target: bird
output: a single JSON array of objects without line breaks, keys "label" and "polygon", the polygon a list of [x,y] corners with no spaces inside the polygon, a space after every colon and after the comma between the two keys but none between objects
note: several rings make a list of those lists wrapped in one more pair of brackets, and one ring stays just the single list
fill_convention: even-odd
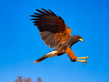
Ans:
[{"label": "bird", "polygon": [[83,38],[79,35],[75,35],[71,36],[72,30],[66,25],[64,21],[61,17],[56,15],[55,13],[48,9],[49,10],[47,10],[43,8],[39,9],[41,10],[37,9],[36,8],[37,13],[32,14],[34,15],[29,15],[33,18],[30,20],[33,20],[34,25],[37,26],[38,29],[40,33],[40,35],[45,44],[51,48],[55,50],[53,50],[51,51],[45,55],[34,61],[34,63],[38,63],[45,59],[50,58],[48,57],[60,56],[66,53],[72,62],[77,62],[75,61],[82,62],[82,65],[85,65],[83,64],[89,62],[85,59],[89,58],[89,56],[82,57],[78,57],[76,56],[71,48],[72,46],[73,45],[78,42],[81,41],[83,42]]}]

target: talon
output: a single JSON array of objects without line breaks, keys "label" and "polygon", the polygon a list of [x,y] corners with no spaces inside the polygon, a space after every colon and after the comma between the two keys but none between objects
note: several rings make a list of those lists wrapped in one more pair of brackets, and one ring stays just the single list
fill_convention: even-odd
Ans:
[{"label": "talon", "polygon": [[[86,60],[83,60],[89,58],[89,56],[85,56],[87,57],[77,57],[76,61],[82,62],[82,65],[84,65],[84,63],[90,62]],[[82,60],[77,60],[80,59]]]},{"label": "talon", "polygon": [[89,56],[86,56],[86,58],[89,58]]},{"label": "talon", "polygon": [[82,62],[82,65],[84,65],[84,63],[90,62],[86,60],[77,60],[75,61]]},{"label": "talon", "polygon": [[83,61],[82,64],[83,65],[84,65]]},{"label": "talon", "polygon": [[89,56],[85,56],[87,57],[77,57],[77,59],[84,59],[82,60],[89,58]]},{"label": "talon", "polygon": [[86,60],[86,64],[88,62],[90,62]]}]

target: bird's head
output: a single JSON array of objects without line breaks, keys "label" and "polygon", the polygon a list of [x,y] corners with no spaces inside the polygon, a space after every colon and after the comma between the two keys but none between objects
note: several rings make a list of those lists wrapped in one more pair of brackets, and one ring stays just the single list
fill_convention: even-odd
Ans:
[{"label": "bird's head", "polygon": [[83,41],[82,37],[78,35],[74,35],[73,37],[72,35],[72,39],[73,43],[75,43],[79,41],[83,42]]},{"label": "bird's head", "polygon": [[73,35],[75,36],[71,36],[71,40],[70,41],[71,45],[69,46],[71,46],[79,41],[83,42],[83,41],[82,37],[78,35]]},{"label": "bird's head", "polygon": [[71,38],[68,43],[70,44],[70,47],[79,41],[83,42],[83,41],[82,37],[78,35],[73,35],[75,36],[71,36]]}]

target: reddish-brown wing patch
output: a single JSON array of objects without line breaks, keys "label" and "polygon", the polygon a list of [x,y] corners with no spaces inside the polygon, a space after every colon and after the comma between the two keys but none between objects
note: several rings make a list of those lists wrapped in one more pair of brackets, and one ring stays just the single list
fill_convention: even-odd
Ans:
[{"label": "reddish-brown wing patch", "polygon": [[69,28],[66,29],[69,36],[71,36],[71,34],[72,30]]},{"label": "reddish-brown wing patch", "polygon": [[64,32],[56,33],[55,38],[56,41],[58,41],[58,44],[62,44],[67,41],[70,37],[66,32],[67,31],[62,31]]},{"label": "reddish-brown wing patch", "polygon": [[69,31],[67,31],[67,24],[66,26],[62,18],[57,16],[50,10],[48,11],[42,8],[42,11],[37,9],[36,10],[40,13],[33,13],[36,15],[31,15],[31,16],[36,18],[32,19],[33,20],[35,21],[32,23],[36,23],[35,24],[38,28],[39,29],[42,40],[44,40],[45,44],[50,46],[50,48],[55,48],[59,46],[61,44],[62,44],[69,39],[70,35]]}]

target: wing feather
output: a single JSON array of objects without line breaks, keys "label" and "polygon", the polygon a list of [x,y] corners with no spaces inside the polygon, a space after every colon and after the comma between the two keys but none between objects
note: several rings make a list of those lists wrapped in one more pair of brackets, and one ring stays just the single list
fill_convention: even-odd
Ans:
[{"label": "wing feather", "polygon": [[68,40],[70,36],[67,30],[68,26],[66,25],[64,21],[60,16],[58,17],[55,13],[50,10],[48,10],[48,11],[42,8],[42,10],[38,10],[38,9],[35,10],[39,13],[33,13],[35,14],[30,16],[35,18],[32,19],[30,19],[35,21],[32,23],[35,23],[33,24],[37,26],[40,32],[41,37],[43,41],[44,41],[47,46],[50,46],[50,48],[55,48],[62,44]]}]

